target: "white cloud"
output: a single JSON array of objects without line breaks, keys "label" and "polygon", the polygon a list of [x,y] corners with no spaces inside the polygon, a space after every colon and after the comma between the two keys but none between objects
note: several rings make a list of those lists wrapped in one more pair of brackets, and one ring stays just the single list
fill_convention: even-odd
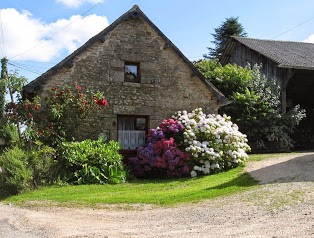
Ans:
[{"label": "white cloud", "polygon": [[103,2],[103,0],[56,0],[56,1],[65,5],[68,7],[76,8],[80,6],[84,3],[91,3],[95,4],[101,2]]},{"label": "white cloud", "polygon": [[311,35],[307,38],[304,40],[304,42],[309,43],[314,43],[314,34]]},{"label": "white cloud", "polygon": [[[68,19],[59,19],[57,22],[47,23],[33,17],[31,13],[27,11],[19,12],[15,9],[9,8],[11,9],[2,9],[2,23],[4,35],[4,39],[7,58],[15,57],[12,60],[29,60],[42,62],[46,62],[50,61],[64,53],[69,54],[83,44],[90,38],[98,33],[109,25],[107,18],[103,16],[91,15],[84,17],[77,15],[73,16]],[[39,44],[39,46],[33,47]],[[23,52],[23,54],[18,55]]]}]

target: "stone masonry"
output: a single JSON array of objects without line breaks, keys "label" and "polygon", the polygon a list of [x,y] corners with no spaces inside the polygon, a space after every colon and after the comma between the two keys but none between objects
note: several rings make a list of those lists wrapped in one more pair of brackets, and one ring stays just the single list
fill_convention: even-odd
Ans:
[{"label": "stone masonry", "polygon": [[[167,46],[163,38],[142,18],[127,18],[106,34],[104,41],[99,40],[95,42],[73,58],[71,66],[63,67],[42,83],[40,93],[44,95],[50,88],[76,82],[84,88],[94,91],[103,91],[108,102],[105,112],[94,112],[83,121],[75,133],[77,139],[94,138],[104,130],[110,131],[110,139],[117,140],[117,115],[134,115],[149,116],[149,129],[158,126],[162,119],[170,116],[177,111],[182,110],[190,111],[201,106],[206,113],[217,113],[220,104],[209,88],[205,84],[178,55],[172,48]],[[125,62],[136,62],[140,64],[141,83],[124,82],[124,68]]]}]

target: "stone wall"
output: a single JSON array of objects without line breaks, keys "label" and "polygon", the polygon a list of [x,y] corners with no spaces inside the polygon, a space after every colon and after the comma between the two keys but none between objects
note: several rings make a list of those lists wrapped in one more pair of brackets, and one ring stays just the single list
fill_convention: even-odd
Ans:
[{"label": "stone wall", "polygon": [[[43,86],[42,93],[55,86],[60,86],[66,84],[72,84],[76,81],[80,85],[94,91],[98,90],[104,92],[108,103],[105,113],[93,112],[80,126],[75,133],[78,139],[91,138],[96,137],[102,130],[110,130],[110,138],[117,140],[117,115],[144,115],[149,116],[149,128],[156,127],[162,119],[170,116],[178,110],[186,110],[190,111],[201,106],[206,113],[218,113],[218,104],[208,87],[196,76],[191,77],[191,70],[175,52],[170,48],[165,47],[165,42],[143,19],[128,19],[119,25],[105,36],[105,42],[98,41],[74,59],[72,67],[64,68],[47,80]],[[141,83],[124,82],[124,64],[126,62],[139,62],[141,71]]]}]

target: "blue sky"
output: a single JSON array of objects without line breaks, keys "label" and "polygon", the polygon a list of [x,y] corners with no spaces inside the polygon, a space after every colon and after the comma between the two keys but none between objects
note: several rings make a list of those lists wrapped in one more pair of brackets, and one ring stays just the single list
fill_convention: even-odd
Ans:
[{"label": "blue sky", "polygon": [[[220,1],[216,0],[158,0],[154,1],[150,0],[31,0],[24,1],[19,0],[0,0],[1,19],[3,34],[0,30],[0,43],[1,47],[0,56],[6,55],[14,66],[10,65],[10,69],[20,67],[29,69],[34,72],[19,68],[19,72],[31,81],[64,58],[87,40],[110,24],[135,4],[139,5],[141,9],[174,44],[191,60],[196,60],[202,57],[207,51],[206,47],[211,46],[213,29],[218,26],[228,17],[237,16],[247,32],[249,37],[253,38],[272,39],[278,35],[292,28],[296,28],[276,38],[276,40],[303,41],[314,42],[314,0],[288,0],[284,1],[268,0],[261,1],[231,0]],[[309,19],[312,19],[297,27],[295,26]],[[91,9],[86,15],[80,16],[89,9]]]}]

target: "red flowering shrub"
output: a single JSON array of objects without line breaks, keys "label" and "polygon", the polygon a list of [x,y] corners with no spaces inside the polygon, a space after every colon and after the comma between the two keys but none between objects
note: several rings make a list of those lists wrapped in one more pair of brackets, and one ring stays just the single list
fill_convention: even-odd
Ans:
[{"label": "red flowering shrub", "polygon": [[33,119],[33,114],[41,109],[40,99],[37,95],[37,97],[34,97],[32,101],[31,101],[27,99],[23,101],[20,100],[18,103],[10,103],[6,104],[5,113],[8,120],[16,124],[17,122],[21,122],[25,124],[31,124],[31,123]]},{"label": "red flowering shrub", "polygon": [[52,87],[45,98],[35,97],[31,99],[21,100],[16,104],[7,106],[6,113],[11,120],[21,122],[27,125],[28,129],[32,129],[32,136],[40,137],[45,142],[49,144],[54,144],[59,141],[63,141],[67,136],[68,129],[75,128],[81,119],[85,118],[92,109],[98,109],[102,110],[107,104],[107,102],[104,98],[103,94],[99,92],[93,93],[84,90],[82,86],[78,85],[73,86],[57,87]]},{"label": "red flowering shrub", "polygon": [[[172,119],[168,119],[159,124],[159,128],[155,129],[151,129],[147,137],[147,143],[143,146],[138,147],[137,152],[137,157],[129,158],[129,164],[133,169],[135,177],[179,177],[189,175],[190,169],[186,162],[189,156],[188,153],[181,151],[177,146],[175,139],[178,135],[182,134],[184,127],[177,121]],[[171,137],[171,135],[175,135],[175,137]]]}]

